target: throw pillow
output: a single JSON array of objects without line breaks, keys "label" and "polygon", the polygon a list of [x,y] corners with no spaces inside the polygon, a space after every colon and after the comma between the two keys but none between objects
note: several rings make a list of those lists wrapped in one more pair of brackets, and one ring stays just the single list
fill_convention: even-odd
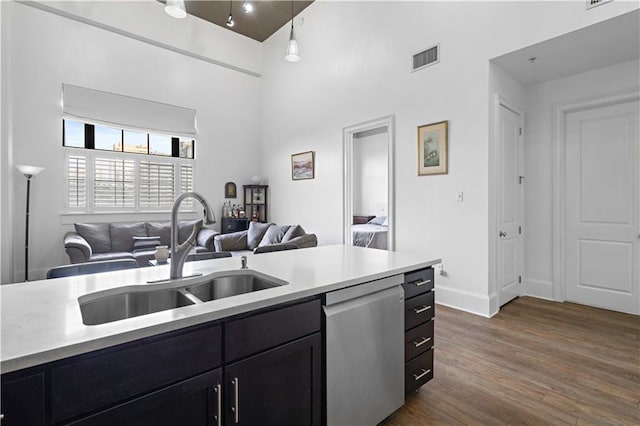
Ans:
[{"label": "throw pillow", "polygon": [[263,223],[251,221],[249,227],[247,237],[247,247],[252,250],[256,248],[259,244],[263,238],[268,229],[272,224],[270,223]]},{"label": "throw pillow", "polygon": [[139,237],[133,236],[133,252],[136,253],[140,252],[145,251],[155,250],[156,247],[162,245],[159,237],[155,236],[149,237]]},{"label": "throw pillow", "polygon": [[111,250],[115,252],[131,252],[133,249],[133,237],[144,237],[148,236],[144,222],[139,222],[135,223],[110,223]]},{"label": "throw pillow", "polygon": [[285,234],[282,239],[282,242],[286,242],[292,240],[292,239],[306,234],[305,230],[299,225],[294,225],[289,228]]},{"label": "throw pillow", "polygon": [[383,225],[386,219],[386,216],[376,216],[375,218],[371,219],[368,223],[368,224],[379,225]]},{"label": "throw pillow", "polygon": [[258,245],[260,247],[268,245],[277,244],[282,242],[284,236],[290,227],[290,225],[276,226],[278,225],[271,225],[267,230],[264,236]]},{"label": "throw pillow", "polygon": [[84,224],[79,224],[74,224],[76,232],[88,242],[91,247],[93,253],[105,253],[111,251],[111,242],[108,223]]},{"label": "throw pillow", "polygon": [[160,237],[161,245],[165,245],[170,246],[171,242],[171,226],[170,222],[146,222],[147,234],[149,236],[155,236]]}]

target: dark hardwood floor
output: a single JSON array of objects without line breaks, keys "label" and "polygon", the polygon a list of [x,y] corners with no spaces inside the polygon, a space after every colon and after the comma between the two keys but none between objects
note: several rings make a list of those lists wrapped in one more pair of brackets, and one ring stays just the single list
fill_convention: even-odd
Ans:
[{"label": "dark hardwood floor", "polygon": [[521,297],[502,307],[500,313],[491,319],[484,318],[442,306],[436,307],[434,378],[414,394],[407,397],[406,405],[384,421],[382,425],[480,424],[487,425],[511,424],[640,425],[640,317],[568,303],[556,303],[528,297]]}]

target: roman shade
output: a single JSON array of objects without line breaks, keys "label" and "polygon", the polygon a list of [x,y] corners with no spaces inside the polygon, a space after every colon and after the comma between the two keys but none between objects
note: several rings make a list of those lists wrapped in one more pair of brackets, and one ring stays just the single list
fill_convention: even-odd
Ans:
[{"label": "roman shade", "polygon": [[63,113],[65,117],[81,121],[149,132],[155,132],[172,136],[183,136],[194,138],[196,134],[195,109],[176,106],[148,100],[67,84],[63,84]]}]

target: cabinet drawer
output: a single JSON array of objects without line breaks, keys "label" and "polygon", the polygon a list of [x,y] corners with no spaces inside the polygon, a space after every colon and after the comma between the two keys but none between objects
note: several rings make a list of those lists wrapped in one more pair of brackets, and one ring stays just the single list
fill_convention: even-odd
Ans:
[{"label": "cabinet drawer", "polygon": [[434,343],[434,321],[429,321],[409,330],[405,334],[405,362],[426,351],[432,348]]},{"label": "cabinet drawer", "polygon": [[52,421],[56,422],[98,409],[105,406],[134,397],[177,381],[211,370],[221,364],[221,327],[209,325],[188,331],[168,333],[79,356],[63,361],[51,368],[51,411]]},{"label": "cabinet drawer", "polygon": [[416,390],[421,386],[433,378],[433,350],[429,350],[406,364],[405,369],[405,393],[408,394]]},{"label": "cabinet drawer", "polygon": [[1,422],[2,426],[21,425],[27,425],[32,426],[45,425],[45,380],[44,373],[39,373],[12,380],[6,380],[6,376],[2,376],[1,395],[1,407],[3,418]]},{"label": "cabinet drawer", "polygon": [[434,315],[434,293],[433,291],[405,300],[405,330],[410,329],[422,323],[432,319]]},{"label": "cabinet drawer", "polygon": [[225,324],[225,362],[233,361],[297,339],[306,335],[320,331],[321,325],[321,301],[317,299],[301,303],[230,321]]},{"label": "cabinet drawer", "polygon": [[432,268],[427,268],[420,270],[411,272],[405,274],[405,278],[403,286],[405,293],[405,298],[407,299],[420,294],[430,291],[434,288],[434,272]]}]

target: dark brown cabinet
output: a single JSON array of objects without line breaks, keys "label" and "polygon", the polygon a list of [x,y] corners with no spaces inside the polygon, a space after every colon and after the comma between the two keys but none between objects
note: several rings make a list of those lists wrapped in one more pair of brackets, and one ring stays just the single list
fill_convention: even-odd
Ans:
[{"label": "dark brown cabinet", "polygon": [[245,214],[251,220],[266,223],[268,220],[268,185],[243,185]]},{"label": "dark brown cabinet", "polygon": [[237,232],[247,230],[249,226],[249,218],[231,218],[223,217],[221,220],[221,233],[223,234]]},{"label": "dark brown cabinet", "polygon": [[6,415],[1,425],[34,425],[57,424],[92,425],[223,425],[247,424],[278,425],[285,424],[318,425],[321,418],[322,369],[321,307],[319,298],[309,298],[213,322],[178,330],[57,361],[24,371],[2,375],[2,413]]},{"label": "dark brown cabinet", "polygon": [[434,317],[435,313],[434,292],[434,272],[432,268],[426,268],[405,274],[403,286],[405,294],[405,393],[409,394],[433,378]]},{"label": "dark brown cabinet", "polygon": [[30,425],[37,426],[46,424],[45,415],[45,381],[43,373],[25,374],[22,378],[17,375],[2,376],[1,395],[1,410],[2,418],[1,422],[2,426],[21,425]]}]

